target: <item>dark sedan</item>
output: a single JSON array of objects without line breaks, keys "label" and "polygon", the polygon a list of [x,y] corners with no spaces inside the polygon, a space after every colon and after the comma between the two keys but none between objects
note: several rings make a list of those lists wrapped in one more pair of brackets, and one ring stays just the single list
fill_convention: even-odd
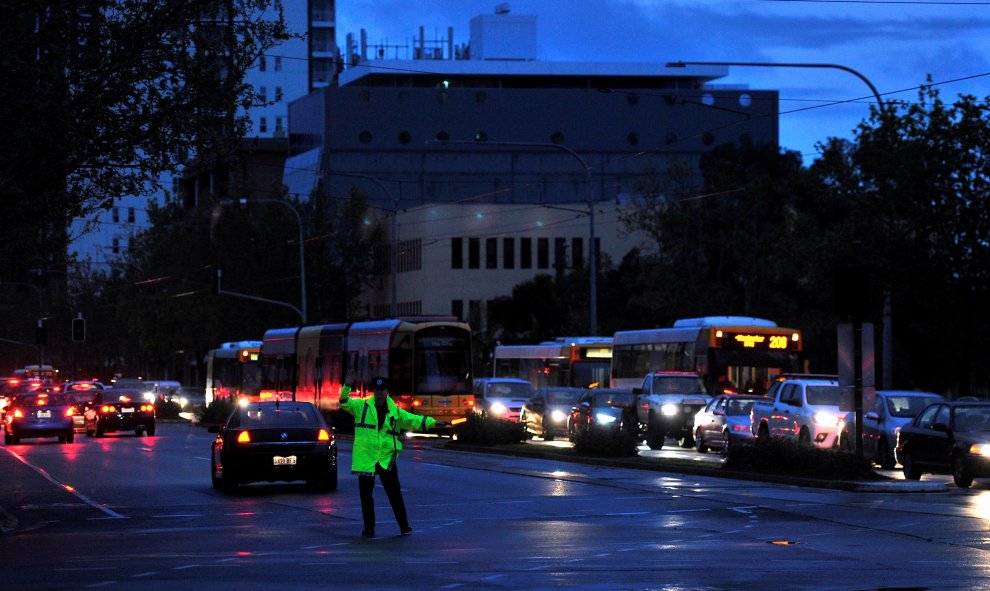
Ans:
[{"label": "dark sedan", "polygon": [[254,482],[284,482],[304,480],[310,488],[317,490],[334,490],[337,486],[337,448],[333,432],[312,403],[274,401],[270,402],[255,402],[237,406],[223,425],[210,427],[209,432],[218,434],[211,448],[211,477],[213,486],[228,492],[234,492],[239,485]]},{"label": "dark sedan", "polygon": [[45,392],[33,392],[17,395],[7,407],[4,420],[4,431],[6,445],[18,444],[21,438],[57,437],[60,443],[72,443],[74,439],[73,416],[77,410],[75,406],[63,393]]},{"label": "dark sedan", "polygon": [[636,437],[638,430],[638,423],[636,413],[636,395],[629,390],[611,389],[592,389],[583,394],[568,418],[568,435],[572,440],[580,432],[586,432],[594,429],[605,432],[629,432],[631,437]]},{"label": "dark sedan", "polygon": [[567,420],[585,389],[570,387],[544,387],[537,390],[527,403],[522,408],[520,414],[520,421],[525,427],[528,433],[541,437],[546,441],[551,441],[558,436],[567,436]]},{"label": "dark sedan", "polygon": [[86,408],[84,426],[86,435],[100,437],[110,432],[133,431],[136,436],[154,436],[156,431],[156,419],[154,403],[145,398],[143,391],[139,389],[112,388],[98,391]]},{"label": "dark sedan", "polygon": [[918,480],[924,472],[951,473],[955,484],[961,488],[969,488],[974,478],[990,477],[990,402],[948,401],[929,405],[909,424],[901,428],[898,437],[897,449],[906,479]]}]

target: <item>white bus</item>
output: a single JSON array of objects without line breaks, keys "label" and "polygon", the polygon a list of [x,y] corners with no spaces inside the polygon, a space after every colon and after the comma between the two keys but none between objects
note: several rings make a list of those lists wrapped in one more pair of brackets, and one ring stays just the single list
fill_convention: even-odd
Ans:
[{"label": "white bus", "polygon": [[494,377],[508,377],[526,379],[536,388],[550,386],[587,388],[608,385],[612,353],[612,337],[562,337],[535,345],[498,345],[494,353]]}]

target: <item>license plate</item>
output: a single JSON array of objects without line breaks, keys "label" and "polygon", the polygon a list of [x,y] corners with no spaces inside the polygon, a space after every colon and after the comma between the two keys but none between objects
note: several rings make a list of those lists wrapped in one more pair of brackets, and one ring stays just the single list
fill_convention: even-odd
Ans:
[{"label": "license plate", "polygon": [[40,418],[51,418],[51,411],[38,411],[37,413],[37,417]]},{"label": "license plate", "polygon": [[136,410],[132,407],[125,407],[121,409],[122,412],[126,414],[127,413],[134,413],[135,411]]},{"label": "license plate", "polygon": [[273,465],[277,466],[296,465],[297,459],[295,455],[283,457],[284,456],[273,456]]}]

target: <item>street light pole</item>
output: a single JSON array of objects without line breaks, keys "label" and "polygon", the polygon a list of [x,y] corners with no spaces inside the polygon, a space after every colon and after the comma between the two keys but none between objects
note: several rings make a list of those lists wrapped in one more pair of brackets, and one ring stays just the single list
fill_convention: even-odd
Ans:
[{"label": "street light pole", "polygon": [[454,140],[431,140],[427,143],[452,144],[488,145],[501,146],[532,147],[559,149],[574,157],[580,164],[584,172],[589,216],[589,267],[590,271],[589,286],[589,336],[597,336],[598,330],[597,307],[597,260],[595,240],[595,215],[593,186],[590,168],[585,159],[572,149],[563,145],[550,142],[533,142],[499,141],[486,140],[482,141]]},{"label": "street light pole", "polygon": [[[279,203],[289,208],[295,217],[298,225],[298,235],[299,253],[301,304],[299,311],[303,325],[308,322],[306,287],[303,222],[300,215],[294,206],[290,203],[284,200],[264,198],[254,198],[250,199],[242,198],[236,201],[242,205],[261,202]],[[223,205],[232,204],[234,200],[226,200],[222,202]]]},{"label": "street light pole", "polygon": [[397,305],[397,277],[398,255],[397,223],[398,205],[397,200],[381,180],[375,177],[358,173],[332,171],[334,172],[320,172],[321,175],[339,176],[366,179],[373,182],[384,192],[389,200],[392,204],[391,218],[391,251],[390,256],[391,278],[391,301],[390,305],[391,317],[394,318],[398,316]]}]

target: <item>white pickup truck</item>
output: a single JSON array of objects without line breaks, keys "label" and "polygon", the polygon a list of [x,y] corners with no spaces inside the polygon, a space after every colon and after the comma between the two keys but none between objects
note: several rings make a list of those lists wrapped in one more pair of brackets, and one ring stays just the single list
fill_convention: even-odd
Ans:
[{"label": "white pickup truck", "polygon": [[828,448],[834,446],[845,413],[840,411],[840,389],[837,380],[825,378],[790,378],[774,383],[767,392],[766,399],[755,402],[751,412],[751,428],[758,441],[765,441],[772,437],[794,439],[802,444]]},{"label": "white pickup truck", "polygon": [[695,415],[707,405],[711,398],[698,374],[692,372],[670,371],[649,372],[645,377],[642,387],[632,391],[637,395],[637,415],[641,433],[645,438],[649,447],[654,450],[662,448],[666,437],[676,438],[682,447],[689,448],[694,445],[693,432]]}]

